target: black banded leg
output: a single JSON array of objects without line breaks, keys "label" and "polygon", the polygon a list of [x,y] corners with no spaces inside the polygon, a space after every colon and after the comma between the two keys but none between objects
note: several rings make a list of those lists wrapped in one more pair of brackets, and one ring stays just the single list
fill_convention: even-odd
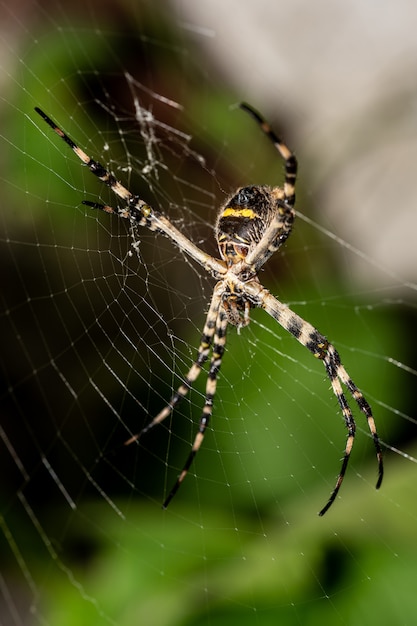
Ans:
[{"label": "black banded leg", "polygon": [[125,202],[125,206],[121,209],[116,209],[99,203],[84,201],[83,204],[109,213],[113,213],[124,218],[133,218],[140,226],[146,226],[152,230],[157,229],[151,225],[151,216],[156,215],[152,208],[144,201],[139,197],[134,195],[116,179],[116,177],[97,161],[88,156],[47,114],[42,111],[39,107],[35,107],[35,110],[52,129],[74,152],[77,156],[89,169],[96,177],[109,187],[120,198]]},{"label": "black banded leg", "polygon": [[91,172],[107,185],[121,198],[128,202],[132,195],[108,170],[97,161],[91,158],[47,115],[39,107],[35,107],[35,110],[54,131],[58,136],[62,138],[67,145],[71,148],[81,161],[89,168]]},{"label": "black banded leg", "polygon": [[119,217],[132,220],[138,225],[146,227],[150,230],[167,236],[181,251],[186,253],[208,271],[217,276],[221,276],[227,272],[224,262],[211,256],[196,246],[163,215],[154,209],[139,196],[133,194],[117,180],[115,176],[97,161],[91,158],[47,115],[36,106],[35,110],[52,129],[74,152],[77,156],[97,178],[109,187],[123,202],[122,206],[115,209],[110,206],[96,202],[83,201],[87,206],[117,215]]},{"label": "black banded leg", "polygon": [[333,346],[329,344],[328,352],[334,364],[339,378],[346,387],[347,387],[362,413],[364,414],[367,420],[369,430],[373,439],[378,462],[378,478],[376,486],[377,490],[379,488],[382,482],[384,470],[383,469],[383,457],[382,450],[374,419],[371,408],[364,396],[350,377],[342,364],[341,364],[339,355]]},{"label": "black banded leg", "polygon": [[196,455],[200,448],[203,441],[206,429],[210,421],[217,384],[217,378],[225,348],[228,320],[226,311],[221,307],[219,310],[213,343],[212,354],[206,387],[205,404],[200,419],[198,431],[193,443],[191,451],[181,472],[178,478],[163,504],[163,508],[167,508],[170,502],[175,495],[188,472]]},{"label": "black banded leg", "polygon": [[332,363],[338,377],[341,381],[348,389],[358,406],[360,410],[365,416],[367,420],[369,430],[373,439],[378,462],[378,478],[376,486],[377,490],[380,486],[383,478],[383,456],[379,438],[371,408],[364,396],[350,377],[343,365],[341,363],[339,355],[333,346],[329,343],[328,350],[328,358]]},{"label": "black banded leg", "polygon": [[247,265],[252,268],[252,271],[256,274],[269,258],[274,253],[281,247],[291,233],[295,217],[294,209],[282,201],[278,201],[278,209],[274,218],[261,239],[258,243],[248,254],[246,258]]},{"label": "black banded leg", "polygon": [[374,420],[370,406],[361,392],[354,383],[341,363],[339,355],[333,346],[329,343],[323,361],[334,392],[340,405],[348,432],[345,450],[342,462],[342,466],[334,488],[327,503],[319,513],[320,516],[324,515],[336,498],[344,477],[349,460],[354,441],[356,429],[356,425],[352,413],[342,389],[341,382],[347,387],[362,413],[364,413],[373,439],[377,457],[378,465],[378,476],[376,487],[378,490],[383,480],[383,462],[382,451]]},{"label": "black banded leg", "polygon": [[[35,107],[35,110],[52,129],[74,152],[81,161],[88,167],[91,172],[105,184],[120,198],[126,203],[127,207],[131,208],[135,213],[134,218],[143,225],[148,225],[147,220],[153,212],[151,207],[137,196],[135,196],[117,180],[115,176],[102,165],[90,157],[45,113],[39,107]],[[128,211],[128,209],[110,211],[110,207],[96,203],[84,202],[89,206],[118,214],[121,217],[130,217],[129,213],[123,214],[123,211]]]},{"label": "black banded leg", "polygon": [[172,396],[168,404],[154,417],[152,421],[148,424],[138,433],[130,437],[123,445],[129,445],[140,439],[140,437],[167,418],[171,413],[177,404],[186,396],[192,385],[196,381],[207,358],[215,331],[218,312],[221,301],[220,292],[221,283],[218,283],[215,287],[202,335],[197,357],[187,374],[184,378],[184,382],[179,386],[177,390]]},{"label": "black banded leg", "polygon": [[284,193],[286,202],[291,206],[293,206],[295,202],[295,187],[297,172],[297,161],[295,156],[281,139],[276,134],[259,112],[246,103],[241,103],[240,108],[250,114],[273,144],[285,162],[285,172]]},{"label": "black banded leg", "polygon": [[290,333],[317,358],[323,361],[334,393],[341,408],[348,432],[342,466],[334,488],[327,503],[319,513],[319,515],[324,515],[336,498],[346,471],[355,437],[355,423],[352,413],[342,389],[341,382],[346,386],[361,411],[365,415],[374,443],[378,464],[378,476],[376,488],[380,487],[383,477],[383,456],[379,438],[370,406],[361,392],[354,383],[341,363],[340,357],[336,350],[319,331],[270,294],[266,289],[261,289],[254,283],[247,283],[246,288],[248,292],[253,292],[253,296],[262,308],[270,315],[286,330]]},{"label": "black banded leg", "polygon": [[337,370],[328,353],[323,361],[334,393],[339,403],[348,433],[341,468],[334,488],[326,504],[319,513],[320,516],[324,515],[336,498],[343,481],[345,475],[354,441],[356,430],[356,424],[340,383]]},{"label": "black banded leg", "polygon": [[100,162],[96,161],[89,156],[45,113],[39,107],[35,107],[35,110],[52,129],[73,151],[77,156],[89,169],[95,176],[112,190],[124,203],[122,208],[115,209],[109,206],[96,202],[83,201],[83,203],[91,208],[98,209],[108,213],[111,213],[123,218],[132,219],[139,225],[148,227],[152,231],[158,230],[158,226],[153,220],[160,215],[155,211],[147,203],[138,196],[133,194],[117,180],[115,176],[104,167]]},{"label": "black banded leg", "polygon": [[139,226],[146,226],[149,230],[154,231],[158,230],[157,224],[152,219],[155,214],[149,206],[148,209],[146,203],[136,196],[132,196],[128,204],[117,208],[97,202],[83,200],[82,204],[92,209],[99,210],[106,213],[114,215],[120,218],[127,219]]}]

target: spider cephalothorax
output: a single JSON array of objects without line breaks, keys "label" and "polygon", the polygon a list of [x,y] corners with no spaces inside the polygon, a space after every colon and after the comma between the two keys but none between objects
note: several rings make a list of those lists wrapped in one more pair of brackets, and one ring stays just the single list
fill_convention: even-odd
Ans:
[{"label": "spider cephalothorax", "polygon": [[67,144],[84,164],[122,200],[122,206],[115,208],[98,203],[84,201],[86,205],[130,220],[132,225],[144,227],[168,237],[174,244],[215,277],[217,281],[214,288],[196,359],[180,385],[168,403],[150,423],[126,441],[126,445],[135,441],[170,415],[176,405],[188,392],[211,353],[204,403],[197,432],[189,455],[181,472],[162,506],[167,506],[183,481],[201,445],[211,416],[218,375],[225,349],[227,325],[231,324],[239,329],[249,323],[249,311],[252,306],[262,308],[314,355],[323,362],[334,393],[339,404],[348,434],[341,468],[335,485],[326,504],[318,514],[323,515],[335,500],[343,480],[353,445],[356,429],[354,418],[342,387],[344,385],[365,417],[375,446],[378,462],[377,489],[383,479],[383,463],[381,447],[370,406],[345,369],[335,348],[321,333],[282,303],[260,284],[257,273],[272,254],[279,249],[291,232],[294,217],[295,187],[297,164],[295,157],[258,112],[243,102],[240,107],[252,116],[283,158],[285,165],[285,174],[283,187],[248,186],[238,189],[219,210],[215,231],[221,259],[213,258],[196,246],[161,213],[121,184],[112,173],[90,157],[80,148],[40,109],[35,110]]}]

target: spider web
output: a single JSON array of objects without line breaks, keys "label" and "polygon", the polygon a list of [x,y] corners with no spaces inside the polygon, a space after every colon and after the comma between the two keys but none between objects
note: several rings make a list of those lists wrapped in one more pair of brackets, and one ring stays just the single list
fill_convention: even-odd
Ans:
[{"label": "spider web", "polygon": [[123,442],[149,422],[167,402],[194,360],[214,281],[165,239],[82,205],[82,199],[116,205],[117,201],[34,112],[34,105],[43,108],[87,154],[103,163],[128,187],[162,212],[199,247],[217,256],[213,233],[217,209],[229,192],[242,184],[281,182],[282,163],[254,123],[232,105],[243,96],[226,84],[195,43],[213,36],[208,25],[191,26],[180,13],[142,3],[139,8],[88,4],[80,13],[58,3],[49,14],[36,2],[31,9],[2,7],[6,16],[2,42],[2,311],[1,525],[0,624],[138,624],[309,623],[408,622],[414,614],[411,586],[415,562],[413,532],[417,516],[412,495],[416,472],[414,389],[416,375],[413,336],[416,286],[412,276],[361,243],[361,213],[348,206],[355,229],[347,231],[338,212],[326,213],[327,193],[316,189],[343,183],[323,164],[309,168],[312,138],[288,127],[288,143],[295,146],[300,163],[296,226],[284,250],[270,260],[260,277],[263,284],[333,341],[345,366],[372,406],[385,451],[386,479],[376,493],[376,459],[365,421],[354,408],[358,432],[347,475],[338,499],[323,519],[316,516],[333,487],[345,441],[344,426],[322,365],[262,311],[251,311],[251,324],[239,334],[230,328],[209,431],[186,479],[166,512],[160,506],[189,453],[204,400],[205,372],[173,416],[142,438],[139,445],[123,446]]}]

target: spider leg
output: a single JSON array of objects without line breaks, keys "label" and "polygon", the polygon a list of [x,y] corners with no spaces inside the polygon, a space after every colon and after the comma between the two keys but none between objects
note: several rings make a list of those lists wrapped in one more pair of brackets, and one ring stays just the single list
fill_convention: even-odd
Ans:
[{"label": "spider leg", "polygon": [[277,251],[290,235],[295,217],[294,209],[283,201],[279,202],[278,211],[259,242],[247,255],[244,262],[251,268],[251,272],[256,274],[273,253]]},{"label": "spider leg", "polygon": [[246,103],[241,103],[240,108],[245,111],[254,119],[285,161],[285,177],[283,189],[275,187],[271,194],[276,205],[276,215],[255,248],[249,251],[245,261],[255,275],[273,253],[277,251],[290,235],[295,217],[293,206],[295,202],[295,187],[297,172],[297,161],[295,156],[286,145],[276,134],[260,113]]},{"label": "spider leg", "polygon": [[[323,360],[327,374],[330,380],[333,391],[337,399],[342,411],[348,433],[341,468],[332,492],[325,506],[320,510],[319,515],[322,516],[330,507],[336,498],[344,478],[354,441],[356,432],[356,424],[342,388],[339,377],[339,369],[332,356],[336,354],[334,348],[330,345],[327,349],[327,353]],[[377,485],[378,488],[382,479],[382,474],[380,474]],[[380,451],[376,452],[379,456]]]},{"label": "spider leg", "polygon": [[341,363],[340,356],[332,344],[311,325],[280,302],[265,289],[252,281],[245,284],[245,293],[258,296],[253,300],[276,320],[283,328],[292,334],[295,338],[318,358],[323,361],[326,371],[331,383],[332,389],[339,403],[348,432],[342,464],[335,486],[328,501],[319,513],[320,517],[327,511],[336,498],[346,471],[355,437],[356,424],[342,388],[341,383],[345,385],[351,394],[361,412],[365,415],[374,444],[378,463],[378,476],[376,488],[380,487],[383,477],[383,456],[379,438],[370,406]]},{"label": "spider leg", "polygon": [[161,213],[153,208],[138,196],[133,194],[117,180],[115,176],[97,161],[91,158],[47,115],[38,106],[34,109],[53,130],[74,152],[81,161],[88,167],[90,171],[113,191],[124,202],[123,206],[116,209],[100,203],[84,201],[85,205],[128,219],[140,226],[146,227],[152,231],[161,233],[168,237],[179,249],[185,252],[202,266],[216,276],[225,275],[226,269],[224,262],[214,258],[201,250],[190,241]]},{"label": "spider leg", "polygon": [[172,396],[167,405],[139,432],[128,439],[124,444],[126,446],[131,444],[138,440],[146,433],[169,416],[176,406],[187,394],[198,377],[207,358],[214,336],[223,287],[222,280],[215,287],[203,331],[196,359],[185,377],[183,382]]},{"label": "spider leg", "polygon": [[319,514],[321,516],[326,512],[336,498],[344,476],[353,444],[355,435],[356,427],[351,410],[347,402],[341,387],[340,380],[347,387],[359,408],[365,415],[375,446],[378,463],[378,477],[376,487],[378,489],[382,483],[383,475],[383,464],[382,451],[371,408],[362,393],[350,377],[342,364],[338,353],[332,344],[328,344],[326,354],[323,361],[334,392],[337,398],[343,414],[348,431],[348,436],[341,469],[335,486],[330,496],[328,501]]},{"label": "spider leg", "polygon": [[293,207],[295,200],[295,185],[297,173],[297,161],[295,156],[281,139],[276,134],[260,113],[250,106],[249,104],[243,102],[239,105],[242,110],[247,112],[258,124],[262,130],[270,140],[284,160],[285,162],[285,171],[284,194],[286,203]]},{"label": "spider leg", "polygon": [[217,315],[210,366],[206,387],[205,402],[200,419],[199,428],[193,443],[192,448],[181,472],[163,504],[163,508],[167,508],[170,502],[175,495],[187,474],[194,459],[202,444],[206,429],[210,421],[217,384],[217,378],[225,348],[228,319],[227,314],[224,308],[220,307]]},{"label": "spider leg", "polygon": [[[34,109],[54,131],[74,152],[81,161],[89,168],[91,172],[112,189],[115,194],[128,203],[133,196],[130,191],[123,186],[107,169],[98,162],[89,157],[63,130],[59,128],[53,120],[38,107]],[[144,207],[147,207],[146,203],[142,201]]]}]

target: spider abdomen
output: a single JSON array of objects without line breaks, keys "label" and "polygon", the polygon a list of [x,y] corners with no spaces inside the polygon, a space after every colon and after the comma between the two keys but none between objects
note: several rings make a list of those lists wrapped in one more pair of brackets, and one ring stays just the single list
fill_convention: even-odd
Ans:
[{"label": "spider abdomen", "polygon": [[221,256],[230,266],[246,258],[247,254],[260,242],[266,230],[278,213],[283,203],[284,194],[280,187],[272,188],[266,186],[252,186],[240,188],[233,196],[231,196],[221,208],[218,215],[215,234]]}]

